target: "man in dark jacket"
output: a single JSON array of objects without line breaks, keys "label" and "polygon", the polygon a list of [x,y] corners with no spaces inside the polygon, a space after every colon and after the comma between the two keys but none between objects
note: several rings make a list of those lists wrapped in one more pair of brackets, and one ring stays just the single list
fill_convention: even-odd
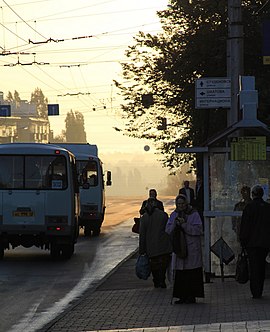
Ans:
[{"label": "man in dark jacket", "polygon": [[185,185],[183,187],[179,189],[179,194],[182,194],[186,196],[188,204],[192,205],[193,206],[195,202],[195,194],[194,189],[190,187],[190,182],[187,180],[185,180],[183,184]]},{"label": "man in dark jacket", "polygon": [[144,213],[140,220],[139,247],[139,254],[147,254],[150,259],[151,272],[152,272],[154,287],[159,288],[166,288],[165,277],[166,279],[166,270],[168,265],[170,261],[170,256],[172,249],[170,240],[169,235],[165,232],[166,224],[168,219],[168,215],[163,211],[157,208],[157,204],[155,198],[148,198]]},{"label": "man in dark jacket", "polygon": [[[164,207],[162,201],[158,200],[157,197],[157,193],[156,189],[150,189],[149,192],[149,198],[153,198],[156,202],[156,207],[161,210],[164,211]],[[143,215],[145,213],[146,209],[145,210],[147,203],[148,200],[144,200],[141,207],[139,211],[140,215]]]},{"label": "man in dark jacket", "polygon": [[265,260],[270,248],[270,204],[269,204],[263,200],[264,190],[260,185],[255,185],[252,189],[251,193],[252,197],[252,202],[250,203],[244,208],[241,220],[240,233],[240,240],[242,247],[247,250],[250,272],[250,288],[253,298],[257,299],[262,297],[265,277],[265,268],[266,262]]}]

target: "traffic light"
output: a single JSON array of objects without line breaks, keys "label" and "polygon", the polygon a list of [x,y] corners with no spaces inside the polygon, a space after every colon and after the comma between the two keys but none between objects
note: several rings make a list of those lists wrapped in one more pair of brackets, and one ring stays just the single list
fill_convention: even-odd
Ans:
[{"label": "traffic light", "polygon": [[155,103],[154,102],[153,94],[149,93],[150,94],[146,94],[142,95],[142,105],[146,108],[148,108]]},{"label": "traffic light", "polygon": [[159,120],[161,120],[161,124],[158,125],[157,129],[160,130],[166,130],[167,128],[167,119],[163,117],[159,117]]}]

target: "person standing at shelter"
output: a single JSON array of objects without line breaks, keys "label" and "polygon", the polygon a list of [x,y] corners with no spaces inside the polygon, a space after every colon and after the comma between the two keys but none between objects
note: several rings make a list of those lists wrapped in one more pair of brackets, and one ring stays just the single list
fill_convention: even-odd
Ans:
[{"label": "person standing at shelter", "polygon": [[166,272],[168,265],[170,261],[170,256],[172,249],[170,240],[169,235],[165,232],[166,224],[168,219],[168,215],[163,211],[157,207],[157,200],[154,198],[148,198],[145,208],[145,212],[140,219],[139,244],[139,255],[147,254],[150,259],[151,273],[152,273],[154,286],[156,288],[166,288]]},{"label": "person standing at shelter", "polygon": [[203,273],[202,264],[202,259],[201,236],[203,231],[202,226],[202,222],[198,212],[191,207],[188,203],[185,195],[180,194],[176,198],[176,208],[170,216],[165,230],[171,235],[175,227],[180,226],[183,230],[185,235],[187,247],[187,258],[179,258],[174,252],[172,255],[172,269],[175,273],[174,274],[173,297],[178,298],[175,304],[190,303],[196,303],[196,297],[204,297]]},{"label": "person standing at shelter", "polygon": [[[252,200],[250,196],[251,192],[251,191],[250,187],[246,186],[244,186],[241,188],[241,192],[242,198],[239,202],[235,204],[234,209],[234,211],[243,211],[247,204],[248,204],[253,201]],[[237,238],[237,241],[240,242],[239,236],[240,234],[241,217],[240,217],[237,216],[232,218],[232,228],[236,234]]]},{"label": "person standing at shelter", "polygon": [[186,196],[188,203],[189,204],[193,205],[194,204],[194,200],[195,196],[194,189],[190,187],[190,182],[187,180],[185,180],[183,184],[185,185],[183,187],[179,189],[179,194],[182,194]]},{"label": "person standing at shelter", "polygon": [[202,176],[197,175],[196,188],[196,196],[194,206],[197,210],[200,215],[202,221],[203,227],[204,225],[204,218],[203,214],[204,208],[204,194],[203,181]]},{"label": "person standing at shelter", "polygon": [[270,204],[263,200],[264,190],[260,185],[256,185],[251,189],[252,201],[244,208],[241,220],[240,231],[240,238],[241,246],[246,249],[248,255],[250,274],[250,290],[254,299],[258,299],[262,297],[264,285],[266,262],[265,260],[270,248]]},{"label": "person standing at shelter", "polygon": [[[156,189],[150,189],[149,192],[149,198],[153,198],[156,202],[156,207],[161,210],[164,211],[164,207],[162,201],[158,200],[157,197],[157,193]],[[146,207],[148,200],[144,200],[141,207],[139,211],[140,215],[143,215],[145,213],[146,209]]]}]

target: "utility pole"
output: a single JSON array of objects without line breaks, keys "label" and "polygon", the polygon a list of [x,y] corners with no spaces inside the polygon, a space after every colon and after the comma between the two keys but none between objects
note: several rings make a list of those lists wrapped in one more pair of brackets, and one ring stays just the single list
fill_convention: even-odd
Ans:
[{"label": "utility pole", "polygon": [[228,78],[231,78],[231,108],[228,113],[227,120],[227,127],[239,121],[238,106],[239,81],[239,77],[244,74],[243,63],[243,34],[242,11],[242,0],[228,0],[228,32],[227,55],[227,74]]}]

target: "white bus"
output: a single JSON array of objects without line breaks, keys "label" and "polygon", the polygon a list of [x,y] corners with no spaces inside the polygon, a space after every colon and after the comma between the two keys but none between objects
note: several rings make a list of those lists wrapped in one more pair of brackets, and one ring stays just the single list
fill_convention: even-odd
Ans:
[{"label": "white bus", "polygon": [[106,207],[105,200],[105,186],[109,186],[112,184],[110,171],[103,172],[103,164],[98,155],[98,150],[97,145],[86,143],[59,143],[60,146],[65,148],[73,153],[76,159],[77,173],[78,173],[80,188],[80,208],[79,225],[84,228],[84,232],[85,236],[98,236],[100,233],[102,224],[104,220]]},{"label": "white bus", "polygon": [[8,144],[0,144],[0,259],[4,258],[4,251],[21,245],[27,248],[33,246],[49,250],[52,257],[70,258],[73,254],[79,231],[78,221],[79,209],[79,189],[74,155],[65,149],[48,144],[30,143],[12,143]]}]

